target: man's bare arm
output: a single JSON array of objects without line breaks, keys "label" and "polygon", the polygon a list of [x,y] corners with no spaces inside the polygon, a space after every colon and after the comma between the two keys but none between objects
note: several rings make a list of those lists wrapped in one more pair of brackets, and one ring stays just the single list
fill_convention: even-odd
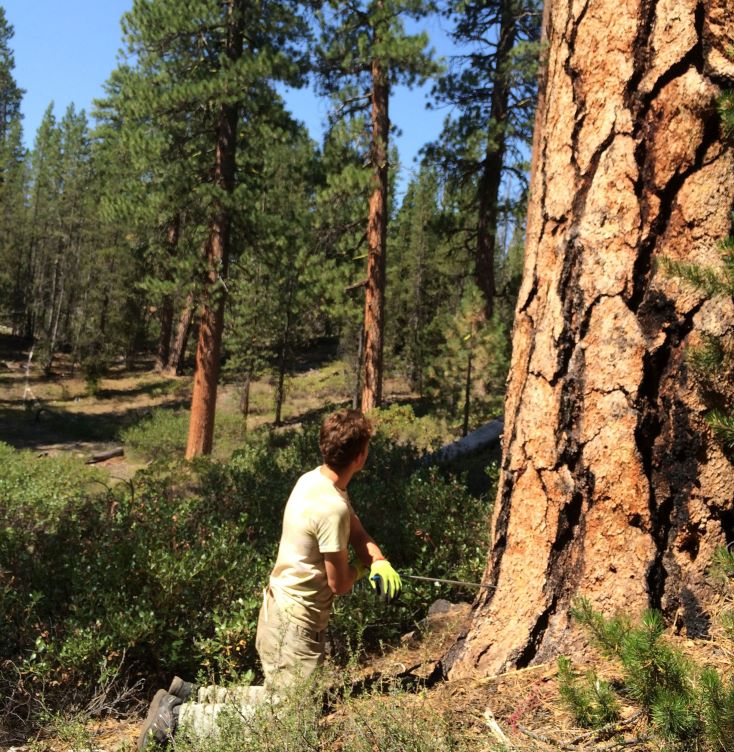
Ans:
[{"label": "man's bare arm", "polygon": [[350,537],[349,541],[357,555],[365,566],[370,567],[373,562],[377,560],[385,559],[379,547],[374,540],[364,528],[360,520],[356,514],[352,512],[350,522]]},{"label": "man's bare arm", "polygon": [[323,553],[328,584],[331,590],[337,595],[343,595],[350,591],[357,577],[357,573],[355,569],[349,565],[347,549],[337,552]]}]

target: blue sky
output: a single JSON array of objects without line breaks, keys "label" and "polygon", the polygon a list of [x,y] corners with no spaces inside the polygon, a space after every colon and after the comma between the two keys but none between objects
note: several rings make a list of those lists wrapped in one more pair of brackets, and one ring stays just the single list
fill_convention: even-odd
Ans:
[{"label": "blue sky", "polygon": [[[120,16],[131,7],[132,0],[50,0],[0,0],[15,31],[12,42],[16,63],[15,76],[19,86],[25,90],[22,106],[26,144],[31,145],[44,112],[51,101],[55,103],[55,113],[60,116],[71,102],[89,112],[93,99],[102,95],[102,86],[116,64],[121,43]],[[424,108],[430,85],[410,91],[403,88],[394,90],[391,102],[391,120],[403,133],[396,138],[402,164],[400,190],[405,188],[405,179],[415,166],[413,160],[421,146],[438,135],[446,110],[430,111]],[[308,90],[287,92],[286,99],[293,114],[307,125],[313,138],[319,141],[328,110],[327,103]],[[455,49],[446,33],[446,21],[431,19],[423,23],[439,55],[450,55]]]}]

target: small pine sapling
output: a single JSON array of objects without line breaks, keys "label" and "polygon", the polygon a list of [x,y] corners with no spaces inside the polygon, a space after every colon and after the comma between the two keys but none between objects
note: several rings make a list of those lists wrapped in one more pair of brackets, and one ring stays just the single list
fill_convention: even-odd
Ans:
[{"label": "small pine sapling", "polygon": [[559,691],[561,698],[579,726],[586,728],[598,728],[618,720],[620,716],[619,704],[614,691],[609,683],[599,678],[595,671],[588,671],[583,678],[577,675],[573,668],[571,661],[566,656],[560,656],[558,660]]}]

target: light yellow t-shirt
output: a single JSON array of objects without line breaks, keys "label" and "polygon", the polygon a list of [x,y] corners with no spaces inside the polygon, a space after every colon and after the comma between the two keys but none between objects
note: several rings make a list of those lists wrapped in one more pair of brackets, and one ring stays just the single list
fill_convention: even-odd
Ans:
[{"label": "light yellow t-shirt", "polygon": [[285,506],[282,533],[276,562],[270,578],[270,588],[279,607],[294,621],[308,628],[320,631],[327,626],[334,594],[329,587],[323,554],[345,550],[349,541],[352,508],[347,493],[339,489],[317,468],[300,476]]}]

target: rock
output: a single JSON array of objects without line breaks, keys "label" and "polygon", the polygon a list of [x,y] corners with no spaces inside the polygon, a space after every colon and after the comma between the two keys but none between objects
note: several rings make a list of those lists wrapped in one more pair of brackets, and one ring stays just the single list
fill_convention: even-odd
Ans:
[{"label": "rock", "polygon": [[429,607],[428,614],[428,618],[438,615],[442,615],[461,610],[462,604],[454,604],[444,599],[438,599]]},{"label": "rock", "polygon": [[420,642],[420,634],[415,630],[412,631],[401,636],[400,641],[403,646],[411,646],[416,644]]},{"label": "rock", "polygon": [[420,622],[419,626],[422,630],[427,631],[434,629],[441,625],[451,621],[463,619],[469,612],[471,608],[471,604],[464,602],[456,603],[452,603],[444,599],[437,599],[429,608],[427,617]]}]

